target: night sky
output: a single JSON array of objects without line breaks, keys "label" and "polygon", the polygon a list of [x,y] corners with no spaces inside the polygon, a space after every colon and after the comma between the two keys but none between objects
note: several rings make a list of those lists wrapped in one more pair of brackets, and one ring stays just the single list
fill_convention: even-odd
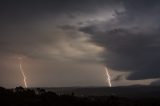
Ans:
[{"label": "night sky", "polygon": [[24,86],[23,82],[23,78],[20,72],[19,65],[19,57],[22,57],[22,65],[27,78],[28,87],[56,87],[79,86],[108,86],[104,68],[106,65],[109,69],[113,86],[122,86],[138,84],[145,85],[155,85],[160,84],[160,21],[160,0],[1,0],[0,3],[0,86],[9,87]]}]

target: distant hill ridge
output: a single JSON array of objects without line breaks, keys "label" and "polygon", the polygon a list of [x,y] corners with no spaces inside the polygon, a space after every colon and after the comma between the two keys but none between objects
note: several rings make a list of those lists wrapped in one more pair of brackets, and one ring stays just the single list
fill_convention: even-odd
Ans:
[{"label": "distant hill ridge", "polygon": [[68,94],[75,93],[76,96],[105,96],[114,95],[126,97],[160,97],[160,86],[148,86],[138,85],[134,85],[132,86],[126,86],[110,87],[112,88],[108,87],[61,87],[47,88],[43,88],[46,89],[48,91],[52,91],[57,93],[58,94]]}]

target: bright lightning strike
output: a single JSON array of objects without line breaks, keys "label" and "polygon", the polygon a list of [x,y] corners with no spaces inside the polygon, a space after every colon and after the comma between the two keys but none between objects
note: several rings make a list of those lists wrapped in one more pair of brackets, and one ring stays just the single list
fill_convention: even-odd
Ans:
[{"label": "bright lightning strike", "polygon": [[22,65],[22,58],[20,56],[19,61],[20,59],[19,66],[20,70],[23,77],[24,85],[26,89],[28,87],[26,79],[27,79],[27,78],[24,72]]},{"label": "bright lightning strike", "polygon": [[110,75],[107,67],[105,67],[105,68],[107,79],[109,86],[110,87],[112,87]]}]

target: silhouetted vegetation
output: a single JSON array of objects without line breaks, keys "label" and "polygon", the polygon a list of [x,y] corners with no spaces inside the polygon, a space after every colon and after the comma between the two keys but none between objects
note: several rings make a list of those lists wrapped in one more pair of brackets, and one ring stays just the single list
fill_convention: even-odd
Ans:
[{"label": "silhouetted vegetation", "polygon": [[160,98],[144,98],[138,99],[134,98],[119,97],[111,95],[112,96],[96,96],[80,97],[74,96],[74,93],[73,93],[69,95],[57,95],[56,93],[48,91],[44,91],[46,90],[40,88],[34,89],[25,89],[22,87],[18,87],[14,89],[6,89],[2,87],[0,87],[0,97],[1,105],[4,106],[160,106]]}]

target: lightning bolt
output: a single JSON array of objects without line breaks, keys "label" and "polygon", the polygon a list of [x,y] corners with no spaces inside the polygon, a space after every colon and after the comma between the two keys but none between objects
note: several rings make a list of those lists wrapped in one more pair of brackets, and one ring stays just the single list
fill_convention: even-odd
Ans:
[{"label": "lightning bolt", "polygon": [[105,67],[106,74],[107,78],[107,81],[109,85],[109,87],[112,87],[110,75],[107,67]]},{"label": "lightning bolt", "polygon": [[19,68],[23,77],[23,80],[25,88],[29,87],[28,86],[27,83],[26,79],[27,81],[27,78],[24,72],[22,65],[22,58],[20,56],[19,60],[20,60],[19,64]]}]

